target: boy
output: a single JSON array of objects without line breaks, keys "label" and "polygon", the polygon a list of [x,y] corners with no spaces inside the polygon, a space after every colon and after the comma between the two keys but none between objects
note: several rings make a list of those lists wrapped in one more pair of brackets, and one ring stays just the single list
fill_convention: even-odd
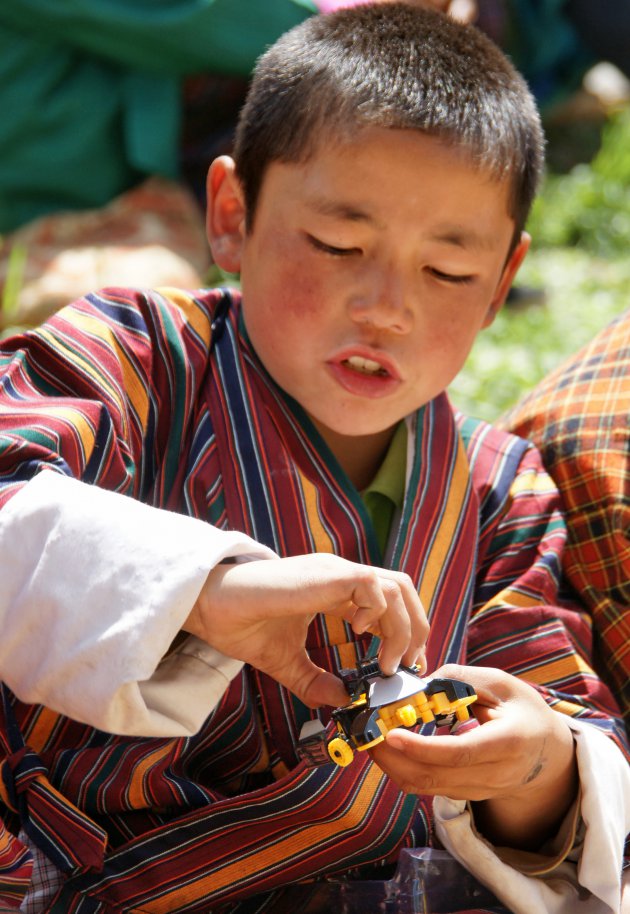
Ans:
[{"label": "boy", "polygon": [[[25,846],[54,864],[53,887],[38,909],[52,912],[235,911],[253,894],[250,910],[273,910],[272,890],[305,879],[394,862],[401,846],[439,839],[516,912],[618,909],[622,849],[628,818],[623,736],[610,695],[587,664],[588,630],[582,617],[556,602],[563,533],[555,491],[527,443],[454,416],[443,391],[463,362],[477,332],[492,320],[528,247],[522,229],[541,164],[540,126],[528,91],[501,54],[475,31],[396,3],[314,18],[279,41],[261,60],[240,126],[235,158],[215,161],[208,176],[208,234],[216,262],[242,278],[243,300],[236,293],[114,290],[81,301],[26,338],[6,344],[6,431],[3,559],[10,596],[4,609],[10,646],[0,666],[13,664],[45,611],[46,623],[86,669],[86,691],[112,657],[104,723],[114,732],[134,732],[143,714],[157,740],[111,736],[4,695],[6,845],[18,897],[28,879]],[[454,740],[395,730],[383,744],[344,769],[308,769],[295,758],[298,730],[311,713],[279,681],[310,702],[336,700],[338,669],[351,666],[371,647],[370,627],[383,635],[383,667],[420,655],[425,635],[416,589],[431,621],[426,667],[472,682],[482,726]],[[208,718],[213,703],[207,666],[215,662],[232,679]],[[271,548],[281,561],[224,562],[231,557],[269,558]],[[195,637],[168,650],[180,627]],[[395,571],[348,566],[341,559]]]}]

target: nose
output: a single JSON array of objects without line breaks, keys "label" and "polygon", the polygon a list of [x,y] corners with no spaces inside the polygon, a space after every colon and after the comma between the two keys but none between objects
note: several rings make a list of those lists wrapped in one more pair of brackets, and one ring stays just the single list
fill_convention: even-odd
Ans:
[{"label": "nose", "polygon": [[355,323],[368,326],[380,331],[403,335],[410,331],[413,320],[413,312],[410,304],[408,288],[402,278],[393,271],[389,270],[376,277],[373,273],[366,278],[365,285],[351,296],[348,308],[350,317]]}]

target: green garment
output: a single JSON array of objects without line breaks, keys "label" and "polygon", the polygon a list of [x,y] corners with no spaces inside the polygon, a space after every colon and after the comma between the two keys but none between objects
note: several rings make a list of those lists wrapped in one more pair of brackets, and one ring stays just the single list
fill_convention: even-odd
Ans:
[{"label": "green garment", "polygon": [[385,554],[392,522],[396,510],[402,508],[404,498],[407,445],[407,431],[405,423],[401,422],[395,432],[384,460],[371,483],[362,493],[362,498],[373,525],[381,553]]},{"label": "green garment", "polygon": [[578,88],[586,70],[596,62],[595,55],[587,49],[565,11],[566,0],[508,0],[506,6],[508,13],[508,28],[503,44],[504,49],[528,83],[539,105],[543,110],[566,98]]},{"label": "green garment", "polygon": [[148,175],[177,176],[180,127],[180,92],[182,76],[198,73],[217,73],[248,77],[256,58],[282,33],[317,10],[311,0],[9,0],[0,4],[0,231],[6,232],[45,212],[101,206]]}]

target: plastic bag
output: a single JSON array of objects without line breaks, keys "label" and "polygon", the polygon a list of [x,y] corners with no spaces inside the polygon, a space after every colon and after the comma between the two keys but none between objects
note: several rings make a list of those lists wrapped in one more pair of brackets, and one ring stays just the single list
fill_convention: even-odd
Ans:
[{"label": "plastic bag", "polygon": [[239,914],[270,910],[275,914],[379,914],[509,914],[492,893],[481,884],[446,851],[422,848],[402,850],[394,877],[389,880],[332,880],[291,886],[274,893],[268,909],[264,902],[261,909],[260,896],[238,905]]}]

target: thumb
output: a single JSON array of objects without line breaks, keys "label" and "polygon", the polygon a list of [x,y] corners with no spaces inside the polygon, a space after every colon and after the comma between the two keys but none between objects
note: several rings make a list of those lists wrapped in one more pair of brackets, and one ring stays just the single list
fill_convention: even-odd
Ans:
[{"label": "thumb", "polygon": [[312,663],[307,656],[303,655],[287,668],[275,674],[275,678],[307,706],[313,708],[323,705],[335,707],[347,704],[349,700],[348,693],[340,680],[331,673],[324,670]]}]

